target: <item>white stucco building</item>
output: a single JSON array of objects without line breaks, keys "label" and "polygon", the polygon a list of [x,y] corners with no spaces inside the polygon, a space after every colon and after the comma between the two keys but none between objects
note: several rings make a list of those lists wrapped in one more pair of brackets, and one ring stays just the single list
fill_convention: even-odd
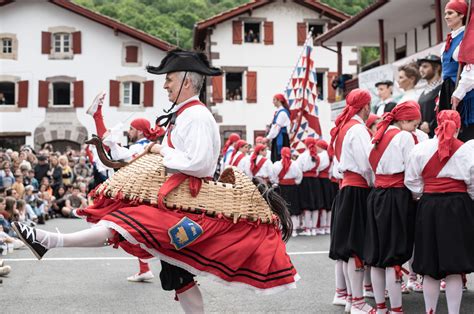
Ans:
[{"label": "white stucco building", "polygon": [[127,126],[131,119],[138,117],[148,118],[152,124],[156,117],[169,102],[163,89],[164,77],[149,74],[144,70],[147,64],[158,65],[171,46],[166,42],[68,1],[60,0],[27,0],[17,1],[1,0],[0,8],[0,147],[17,147],[25,143],[37,148],[46,143],[52,143],[59,150],[68,145],[76,147],[92,134],[96,133],[92,117],[86,114],[86,110],[97,93],[103,90],[107,91],[107,96],[103,109],[106,126],[111,127],[122,121]]},{"label": "white stucco building", "polygon": [[[217,118],[220,125],[222,139],[226,139],[231,132],[238,132],[252,144],[256,136],[264,134],[266,125],[270,123],[273,117],[274,108],[272,102],[273,95],[284,91],[300,55],[309,28],[313,28],[317,36],[350,17],[318,1],[308,0],[277,1],[255,0],[195,24],[194,32],[194,47],[206,51],[213,66],[221,67],[224,71],[224,75],[213,79],[207,89],[208,103],[215,105],[211,108]],[[342,73],[351,73],[356,71],[357,51],[350,47],[334,46],[330,50],[323,47],[316,47],[312,54],[318,73],[318,83],[321,99],[318,104],[320,121],[324,137],[327,139],[331,125],[329,101],[333,101],[335,97],[334,90],[330,85],[334,77]],[[338,54],[342,60],[338,69]]]}]

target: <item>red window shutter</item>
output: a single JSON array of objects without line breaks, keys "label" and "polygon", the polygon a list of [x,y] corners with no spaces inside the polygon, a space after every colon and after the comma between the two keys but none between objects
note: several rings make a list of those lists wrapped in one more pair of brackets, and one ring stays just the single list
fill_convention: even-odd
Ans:
[{"label": "red window shutter", "polygon": [[138,47],[136,46],[127,46],[126,49],[126,56],[125,61],[128,63],[137,63],[138,61]]},{"label": "red window shutter", "polygon": [[297,45],[300,46],[304,45],[307,35],[307,27],[306,23],[297,23]]},{"label": "red window shutter", "polygon": [[256,103],[257,101],[257,72],[253,72],[249,71],[247,73],[247,103]]},{"label": "red window shutter", "polygon": [[73,41],[73,49],[72,49],[74,54],[81,54],[82,50],[81,37],[81,32],[79,31],[72,33]]},{"label": "red window shutter", "polygon": [[267,45],[273,45],[273,22],[264,22],[264,44]]},{"label": "red window shutter", "polygon": [[39,81],[39,91],[38,106],[41,107],[46,108],[48,107],[49,99],[49,82],[47,81]]},{"label": "red window shutter", "polygon": [[113,106],[118,107],[120,103],[120,81],[110,80],[110,95],[109,102],[110,106]]},{"label": "red window shutter", "polygon": [[152,80],[148,81],[145,81],[144,84],[144,104],[143,102],[144,107],[153,107],[154,101],[153,102],[154,94],[154,81]]},{"label": "red window shutter", "polygon": [[336,98],[336,88],[335,90],[332,86],[332,82],[337,76],[337,72],[328,72],[327,78],[327,82],[328,88],[327,86],[328,94],[327,101],[330,102],[335,102]]},{"label": "red window shutter", "polygon": [[74,102],[74,107],[83,107],[84,105],[84,100],[83,93],[84,87],[83,89],[84,83],[83,81],[75,81],[73,86],[74,90],[74,97],[73,104]]},{"label": "red window shutter", "polygon": [[42,44],[41,53],[44,54],[50,54],[51,50],[51,33],[49,32],[42,32]]},{"label": "red window shutter", "polygon": [[223,99],[223,77],[221,74],[220,76],[216,76],[212,77],[212,98],[214,103],[222,103]]},{"label": "red window shutter", "polygon": [[233,32],[233,44],[242,44],[242,22],[240,21],[233,21],[232,26]]},{"label": "red window shutter", "polygon": [[18,97],[18,107],[22,108],[26,108],[28,105],[28,81],[19,81],[18,84],[18,88],[19,92]]}]

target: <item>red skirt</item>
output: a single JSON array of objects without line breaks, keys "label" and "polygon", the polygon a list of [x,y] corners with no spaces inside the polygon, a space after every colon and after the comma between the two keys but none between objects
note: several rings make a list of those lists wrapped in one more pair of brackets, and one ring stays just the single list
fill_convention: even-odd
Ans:
[{"label": "red skirt", "polygon": [[116,231],[117,235],[112,241],[115,247],[119,246],[129,253],[142,259],[157,257],[171,264],[182,268],[196,275],[205,276],[225,284],[250,288],[257,293],[270,294],[297,287],[295,283],[299,277],[288,255],[278,227],[272,224],[259,224],[241,220],[235,223],[225,217],[214,218],[201,214],[196,214],[146,205],[133,205],[124,201],[101,198],[95,200],[94,204],[83,210],[78,210],[77,214],[86,218],[88,222],[101,224]]}]

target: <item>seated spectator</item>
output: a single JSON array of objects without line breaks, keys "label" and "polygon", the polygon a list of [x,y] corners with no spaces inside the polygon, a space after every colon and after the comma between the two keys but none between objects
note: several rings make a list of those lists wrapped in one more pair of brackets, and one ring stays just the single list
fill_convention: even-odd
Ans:
[{"label": "seated spectator", "polygon": [[76,164],[73,169],[74,169],[74,175],[76,178],[80,176],[80,177],[87,178],[91,176],[92,172],[91,168],[90,167],[86,162],[86,158],[82,156],[79,159],[79,163]]},{"label": "seated spectator", "polygon": [[19,199],[17,191],[11,188],[9,188],[5,190],[5,195],[8,197],[12,197],[17,200],[18,199]]},{"label": "seated spectator", "polygon": [[28,219],[36,223],[44,224],[45,217],[43,200],[41,200],[35,192],[33,187],[34,186],[30,185],[25,188],[25,195],[24,199],[26,203],[26,211],[28,215]]},{"label": "seated spectator", "polygon": [[253,31],[253,30],[250,29],[245,36],[245,42],[249,43],[253,43],[255,39],[255,35]]},{"label": "seated spectator", "polygon": [[[35,173],[32,169],[27,172],[26,176],[24,176],[24,180],[25,187],[28,185],[32,185],[35,191],[39,190],[39,183],[35,177]],[[26,181],[27,183],[26,185],[25,183]]]},{"label": "seated spectator", "polygon": [[6,161],[5,160],[2,164],[2,170],[0,173],[0,186],[7,188],[10,188],[15,182],[15,178],[11,170],[10,166],[10,162]]},{"label": "seated spectator", "polygon": [[66,189],[64,185],[61,185],[58,189],[55,195],[55,199],[53,201],[51,205],[51,208],[53,213],[53,217],[58,217],[62,215],[62,208],[65,207],[66,203],[66,199],[71,195],[66,193]]},{"label": "seated spectator", "polygon": [[63,155],[59,157],[59,164],[62,170],[62,183],[65,185],[72,185],[73,181],[73,172],[69,164],[68,158],[64,155]]},{"label": "seated spectator", "polygon": [[37,159],[38,159],[38,163],[34,166],[34,173],[35,177],[38,182],[41,182],[42,178],[47,176],[50,169],[50,165],[48,163],[48,157],[45,155],[39,155]]},{"label": "seated spectator", "polygon": [[14,176],[15,177],[15,181],[13,185],[10,187],[18,193],[18,197],[19,199],[23,198],[24,193],[25,191],[25,187],[23,184],[23,175],[22,175],[20,170],[18,169]]},{"label": "seated spectator", "polygon": [[78,185],[73,185],[72,190],[72,194],[67,197],[65,205],[62,209],[62,213],[64,217],[69,217],[73,218],[77,216],[74,215],[74,210],[87,207],[87,202],[86,198],[82,197],[80,194],[80,190]]}]

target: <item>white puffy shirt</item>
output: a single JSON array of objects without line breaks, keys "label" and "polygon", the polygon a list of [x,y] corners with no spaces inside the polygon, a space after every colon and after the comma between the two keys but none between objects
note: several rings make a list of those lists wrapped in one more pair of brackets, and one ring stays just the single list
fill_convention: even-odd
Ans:
[{"label": "white puffy shirt", "polygon": [[372,175],[373,176],[368,157],[370,150],[370,145],[371,137],[362,118],[357,115],[351,118],[357,120],[361,123],[353,126],[348,130],[343,140],[341,151],[340,161],[336,157],[332,160],[335,161],[333,172],[333,176],[338,179],[342,179],[344,171],[349,171],[357,173],[364,177],[370,187],[373,181]]},{"label": "white puffy shirt", "polygon": [[244,171],[248,177],[268,178],[272,183],[276,183],[277,181],[274,174],[273,169],[273,165],[270,159],[261,155],[258,155],[256,159],[256,166],[262,159],[263,158],[267,158],[267,159],[262,166],[255,176],[254,177],[250,168],[250,156],[247,157],[246,160],[244,167],[245,167]]},{"label": "white puffy shirt", "polygon": [[[457,180],[461,180],[465,182],[467,186],[467,191],[472,199],[474,199],[474,141],[471,140],[460,147],[451,157],[444,167],[437,176],[439,178],[451,178]],[[421,196],[424,189],[424,182],[421,174],[425,166],[436,152],[438,147],[438,140],[436,137],[416,145],[410,154],[407,167],[405,171],[405,184],[412,192],[416,196]]]},{"label": "white puffy shirt", "polygon": [[[377,166],[376,170],[376,174],[380,174],[384,175],[395,174],[399,173],[404,172],[409,159],[409,155],[411,151],[415,146],[415,142],[413,136],[410,132],[404,131],[402,130],[392,138],[392,139],[385,150]],[[387,131],[394,129],[399,129],[395,126],[392,125],[388,127]],[[370,144],[371,150],[372,150],[375,144]]]},{"label": "white puffy shirt", "polygon": [[[220,140],[219,129],[215,120],[211,113],[205,106],[197,105],[189,108],[185,110],[176,118],[175,125],[171,132],[171,141],[174,148],[168,146],[168,133],[166,134],[162,144],[163,146],[161,153],[164,158],[163,160],[165,167],[176,170],[185,174],[201,178],[213,176],[216,168],[219,155],[220,145]],[[175,112],[187,103],[193,100],[199,100],[199,97],[196,95],[176,106]]]},{"label": "white puffy shirt", "polygon": [[[291,124],[291,122],[286,112],[284,112],[277,115],[276,123],[272,123],[271,128],[268,135],[267,134],[267,138],[271,140],[277,137],[279,133],[281,128],[286,127],[288,132],[290,132]],[[279,107],[275,112],[276,115],[279,111],[284,111],[283,107]]]},{"label": "white puffy shirt", "polygon": [[[315,166],[316,163],[312,160],[310,153],[307,149],[300,155],[296,161],[298,165],[303,173],[312,170]],[[326,151],[322,151],[324,152],[318,153],[318,156],[320,160],[319,164],[317,168],[317,173],[318,173],[322,170],[323,170],[329,166],[329,157]]]},{"label": "white puffy shirt", "polygon": [[[300,184],[302,180],[303,176],[303,174],[301,170],[295,161],[292,161],[289,169],[287,173],[285,174],[284,179],[294,179],[296,183],[296,184]],[[279,181],[279,174],[283,167],[282,166],[281,161],[278,161],[273,164],[273,171],[277,184]]]}]

